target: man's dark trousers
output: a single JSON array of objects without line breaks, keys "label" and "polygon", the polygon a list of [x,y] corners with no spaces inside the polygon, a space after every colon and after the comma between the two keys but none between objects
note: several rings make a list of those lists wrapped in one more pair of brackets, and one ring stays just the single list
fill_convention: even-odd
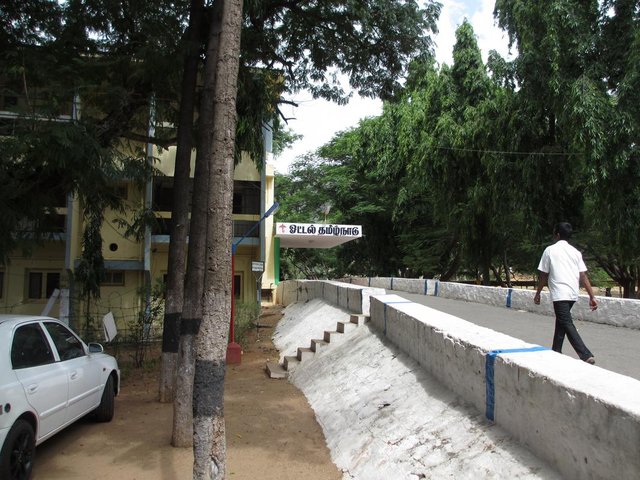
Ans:
[{"label": "man's dark trousers", "polygon": [[568,337],[569,341],[581,360],[586,360],[593,356],[582,340],[572,320],[571,309],[575,302],[573,301],[555,301],[553,304],[556,317],[556,322],[552,350],[561,353],[565,335]]}]

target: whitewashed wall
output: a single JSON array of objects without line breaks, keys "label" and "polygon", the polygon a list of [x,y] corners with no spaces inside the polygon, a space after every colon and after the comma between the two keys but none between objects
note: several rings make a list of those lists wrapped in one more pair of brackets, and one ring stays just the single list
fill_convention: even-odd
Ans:
[{"label": "whitewashed wall", "polygon": [[[395,295],[377,295],[371,298],[371,323],[388,339],[413,358],[426,370],[509,432],[522,444],[555,467],[567,479],[600,479],[637,480],[640,476],[640,382],[560,354],[522,341],[412,302]],[[491,356],[495,357],[493,371],[490,376],[486,366]],[[513,353],[498,353],[505,349],[518,351]]]},{"label": "whitewashed wall", "polygon": [[[540,305],[535,305],[533,301],[534,291],[516,288],[506,288],[443,282],[431,279],[412,279],[388,277],[365,278],[359,277],[351,277],[340,280],[346,283],[375,287],[454,299],[505,307],[553,316],[553,307],[546,289],[542,292]],[[609,297],[597,297],[599,308],[592,312],[589,307],[587,296],[581,295],[578,301],[573,307],[572,312],[574,319],[630,328],[640,329],[640,300]]]},{"label": "whitewashed wall", "polygon": [[[638,480],[640,475],[640,381],[598,367],[474,324],[445,313],[409,301],[396,295],[385,294],[383,288],[392,286],[389,279],[378,279],[361,285],[324,281],[287,281],[279,285],[277,295],[278,302],[285,305],[320,298],[355,313],[370,314],[372,325],[437,379],[511,434],[523,445],[556,468],[565,478],[578,480],[595,479]],[[466,300],[474,299],[498,305],[505,301],[505,289],[467,285],[457,285],[421,280],[411,283],[408,279],[398,283],[396,278],[394,288],[412,289],[416,293],[421,287],[424,294],[441,294]],[[628,303],[615,299],[604,310],[613,316],[617,307],[619,318],[630,315]],[[511,308],[518,308],[518,302],[532,302],[532,292],[513,290],[510,298]]]},{"label": "whitewashed wall", "polygon": [[370,296],[376,294],[385,294],[384,289],[361,286],[354,284],[347,284],[343,282],[335,281],[295,280],[289,280],[279,284],[276,295],[276,302],[283,305],[299,302],[305,302],[311,299],[320,298],[333,305],[343,308],[348,311],[355,314],[369,314]]}]

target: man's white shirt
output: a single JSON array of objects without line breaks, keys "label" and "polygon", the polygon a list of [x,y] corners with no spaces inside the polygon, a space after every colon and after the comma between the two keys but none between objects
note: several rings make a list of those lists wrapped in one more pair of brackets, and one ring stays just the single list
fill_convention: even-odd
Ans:
[{"label": "man's white shirt", "polygon": [[579,280],[580,272],[586,272],[587,268],[583,260],[581,252],[572,246],[565,240],[559,240],[554,244],[546,248],[541,258],[538,268],[538,270],[549,274],[548,285],[552,302],[565,300],[576,301],[579,295]]}]

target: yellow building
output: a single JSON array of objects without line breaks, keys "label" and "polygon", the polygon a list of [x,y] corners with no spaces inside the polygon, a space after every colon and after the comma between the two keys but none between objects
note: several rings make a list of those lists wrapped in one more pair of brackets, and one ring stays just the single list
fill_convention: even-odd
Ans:
[{"label": "yellow building", "polygon": [[[57,209],[59,227],[42,246],[26,257],[17,252],[11,255],[8,264],[0,266],[0,313],[40,314],[50,306],[49,315],[63,319],[69,318],[75,328],[82,329],[89,310],[94,328],[102,328],[100,321],[105,314],[112,312],[119,331],[124,332],[132,322],[136,322],[147,306],[147,297],[144,293],[146,284],[154,285],[164,281],[167,269],[175,148],[149,151],[157,160],[154,166],[161,172],[141,191],[131,182],[124,182],[114,186],[127,207],[124,218],[131,221],[132,215],[150,201],[158,222],[158,228],[149,232],[141,242],[126,236],[124,228],[117,222],[124,214],[107,210],[101,230],[106,276],[101,285],[101,295],[97,301],[79,301],[69,275],[77,268],[81,254],[84,223],[79,202],[73,198],[61,199]],[[244,155],[235,169],[233,206],[234,238],[229,240],[237,245],[235,260],[234,291],[237,303],[257,302],[259,298],[269,303],[274,299],[279,267],[273,235],[273,217],[261,218],[274,202],[274,169],[268,162],[263,172],[259,171],[248,156]],[[63,293],[56,299],[50,299],[56,290]],[[268,132],[266,144],[271,144]],[[68,291],[72,301],[67,298]]]}]

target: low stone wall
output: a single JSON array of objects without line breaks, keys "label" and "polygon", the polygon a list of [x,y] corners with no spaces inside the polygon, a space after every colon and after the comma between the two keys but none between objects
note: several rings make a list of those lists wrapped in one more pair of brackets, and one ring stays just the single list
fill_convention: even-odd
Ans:
[{"label": "low stone wall", "polygon": [[376,294],[385,294],[384,289],[359,286],[336,281],[294,280],[288,280],[279,284],[277,289],[276,300],[278,304],[287,305],[298,302],[305,302],[311,299],[322,299],[331,304],[342,308],[351,313],[369,315],[370,303],[370,296]]},{"label": "low stone wall", "polygon": [[[340,280],[348,284],[387,289],[468,301],[521,310],[552,316],[554,315],[552,304],[549,297],[548,291],[544,290],[541,295],[541,304],[536,306],[533,302],[534,291],[516,288],[504,288],[446,282],[430,279],[413,279],[389,277],[351,277]],[[597,297],[599,306],[595,312],[590,310],[587,296],[582,295],[571,311],[574,319],[630,328],[640,329],[640,300],[609,297]]]},{"label": "low stone wall", "polygon": [[[472,404],[512,435],[523,445],[555,467],[566,479],[620,479],[637,480],[640,476],[640,381],[620,375],[471,323],[445,313],[411,302],[396,295],[376,295],[371,298],[370,317],[373,326],[450,389]],[[484,293],[483,298],[499,300],[499,296],[477,287],[471,291]],[[462,290],[451,290],[447,293],[453,295]]]}]

